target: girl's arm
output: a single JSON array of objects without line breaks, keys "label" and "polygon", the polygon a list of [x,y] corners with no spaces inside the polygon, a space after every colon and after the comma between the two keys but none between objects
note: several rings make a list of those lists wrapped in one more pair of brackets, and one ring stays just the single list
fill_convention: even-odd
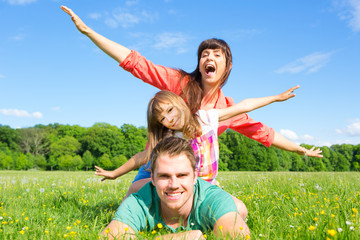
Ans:
[{"label": "girl's arm", "polygon": [[120,63],[129,55],[131,51],[127,48],[117,43],[112,41],[97,33],[87,26],[71,9],[61,5],[61,9],[69,15],[77,28],[81,33],[85,35],[99,47],[99,48],[116,61]]},{"label": "girl's arm", "polygon": [[230,107],[222,109],[216,109],[218,110],[219,118],[219,122],[222,121],[226,120],[240,114],[246,113],[254,110],[261,107],[265,106],[274,102],[279,102],[287,100],[295,96],[296,95],[292,92],[300,87],[298,85],[294,87],[281,94],[273,96],[258,98],[252,98],[246,99]]},{"label": "girl's arm", "polygon": [[145,150],[141,152],[136,154],[131,158],[124,164],[115,170],[111,171],[107,171],[97,166],[94,167],[96,168],[95,175],[101,176],[105,177],[100,181],[103,181],[107,179],[109,179],[113,180],[145,164],[146,164],[147,150]]}]

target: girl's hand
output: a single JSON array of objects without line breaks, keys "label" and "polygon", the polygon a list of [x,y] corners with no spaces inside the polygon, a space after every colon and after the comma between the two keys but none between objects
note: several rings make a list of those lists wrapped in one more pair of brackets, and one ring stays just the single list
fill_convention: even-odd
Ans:
[{"label": "girl's hand", "polygon": [[281,94],[277,95],[277,101],[279,101],[279,102],[287,100],[296,96],[295,95],[293,92],[295,92],[293,91],[299,88],[299,85],[296,86],[291,88],[285,92]]},{"label": "girl's hand", "polygon": [[306,149],[305,148],[304,154],[305,156],[314,157],[322,158],[324,156],[319,153],[322,153],[322,150],[319,148],[315,149],[315,147],[312,147],[310,150]]},{"label": "girl's hand", "polygon": [[69,15],[77,28],[81,33],[86,34],[88,30],[88,28],[86,24],[69,8],[65,6],[61,6],[61,9]]},{"label": "girl's hand", "polygon": [[96,168],[95,175],[102,176],[104,176],[104,178],[100,180],[103,181],[104,181],[108,179],[113,180],[117,179],[116,178],[113,173],[113,171],[107,171],[97,166],[94,167]]}]

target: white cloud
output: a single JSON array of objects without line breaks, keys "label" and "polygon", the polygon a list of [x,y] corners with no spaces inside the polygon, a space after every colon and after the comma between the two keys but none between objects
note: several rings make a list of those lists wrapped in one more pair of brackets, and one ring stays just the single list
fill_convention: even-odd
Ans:
[{"label": "white cloud", "polygon": [[323,53],[316,52],[311,54],[304,57],[298,59],[293,62],[289,63],[275,71],[277,73],[297,73],[305,71],[309,73],[318,71],[321,67],[325,66],[334,52],[324,53]]},{"label": "white cloud", "polygon": [[44,115],[40,112],[36,112],[30,113],[29,112],[25,110],[11,109],[0,109],[0,113],[4,114],[2,115],[12,116],[21,117],[38,118],[42,118],[43,116]]},{"label": "white cloud", "polygon": [[101,14],[99,13],[91,13],[88,15],[90,19],[99,20],[97,19],[101,18]]},{"label": "white cloud", "polygon": [[16,41],[20,41],[24,39],[24,36],[22,35],[18,35],[14,36],[11,36],[10,39]]},{"label": "white cloud", "polygon": [[3,0],[6,2],[12,5],[24,5],[32,3],[32,2],[36,2],[38,0]]},{"label": "white cloud", "polygon": [[348,24],[353,31],[356,32],[360,31],[360,0],[342,0],[335,2],[339,8],[340,12],[339,13],[340,19],[348,22]]},{"label": "white cloud", "polygon": [[299,138],[295,132],[291,130],[287,129],[281,129],[280,132],[280,134],[287,138],[291,140],[298,140]]},{"label": "white cloud", "polygon": [[125,2],[126,7],[127,6],[131,6],[136,5],[140,2],[137,0],[129,0]]},{"label": "white cloud", "polygon": [[56,107],[52,107],[51,110],[54,111],[59,111],[62,109],[58,106],[54,106]]},{"label": "white cloud", "polygon": [[158,19],[158,15],[155,11],[155,13],[150,13],[144,10],[142,11],[133,11],[128,9],[122,8],[118,8],[116,9],[115,9],[111,17],[108,17],[105,22],[109,27],[115,28],[119,26],[119,25],[124,28],[127,28],[140,23],[142,22],[146,23],[150,22],[151,23],[157,20]]},{"label": "white cloud", "polygon": [[175,48],[179,54],[186,52],[188,50],[183,46],[185,46],[188,40],[188,38],[185,34],[181,33],[174,33],[166,32],[160,34],[155,37],[156,41],[154,45],[153,46],[154,48],[159,50],[164,49]]},{"label": "white cloud", "polygon": [[360,119],[355,119],[348,125],[345,128],[341,129],[337,129],[335,130],[338,134],[352,136],[360,136]]}]

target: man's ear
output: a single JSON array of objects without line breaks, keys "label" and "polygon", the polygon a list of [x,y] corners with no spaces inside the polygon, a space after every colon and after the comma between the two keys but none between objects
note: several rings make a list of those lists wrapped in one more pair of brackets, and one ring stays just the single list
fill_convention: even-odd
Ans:
[{"label": "man's ear", "polygon": [[195,185],[197,181],[197,177],[198,173],[196,169],[194,172],[194,180],[193,184]]},{"label": "man's ear", "polygon": [[154,183],[153,177],[153,173],[151,171],[151,181],[154,186],[155,186]]}]

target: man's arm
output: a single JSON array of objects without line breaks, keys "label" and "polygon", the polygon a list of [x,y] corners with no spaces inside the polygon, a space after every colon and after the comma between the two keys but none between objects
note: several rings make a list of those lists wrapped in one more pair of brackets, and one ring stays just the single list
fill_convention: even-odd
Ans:
[{"label": "man's arm", "polygon": [[229,212],[220,217],[216,222],[213,229],[214,233],[217,237],[222,237],[227,240],[230,236],[230,239],[238,239],[236,238],[241,237],[244,239],[250,239],[250,231],[248,227],[244,221],[241,217],[239,213],[235,212]]},{"label": "man's arm", "polygon": [[110,239],[108,240],[117,239],[135,239],[135,235],[136,233],[130,226],[126,224],[116,220],[112,220],[108,226],[102,231],[100,235],[101,235],[102,239]]},{"label": "man's arm", "polygon": [[116,61],[120,63],[130,54],[131,50],[117,43],[110,40],[99,34],[87,26],[71,9],[61,5],[61,9],[69,15],[77,28],[81,33],[85,35],[97,46],[104,52],[111,57]]},{"label": "man's arm", "polygon": [[217,109],[218,111],[219,117],[219,121],[223,121],[233,117],[237,115],[249,112],[275,102],[279,102],[287,100],[294,97],[293,91],[300,87],[298,86],[294,86],[296,87],[291,88],[283,93],[276,95],[267,97],[257,98],[251,98],[243,100],[240,102],[230,107],[222,109]]},{"label": "man's arm", "polygon": [[199,230],[192,230],[184,232],[178,233],[177,233],[162,235],[160,239],[163,240],[182,240],[186,239],[199,240],[205,240],[205,239],[201,231]]},{"label": "man's arm", "polygon": [[105,177],[100,181],[103,181],[107,179],[109,179],[113,180],[143,165],[146,163],[147,154],[148,150],[147,149],[137,154],[136,154],[120,167],[112,171],[108,171],[96,166],[94,167],[96,168],[95,175],[101,176]]}]

